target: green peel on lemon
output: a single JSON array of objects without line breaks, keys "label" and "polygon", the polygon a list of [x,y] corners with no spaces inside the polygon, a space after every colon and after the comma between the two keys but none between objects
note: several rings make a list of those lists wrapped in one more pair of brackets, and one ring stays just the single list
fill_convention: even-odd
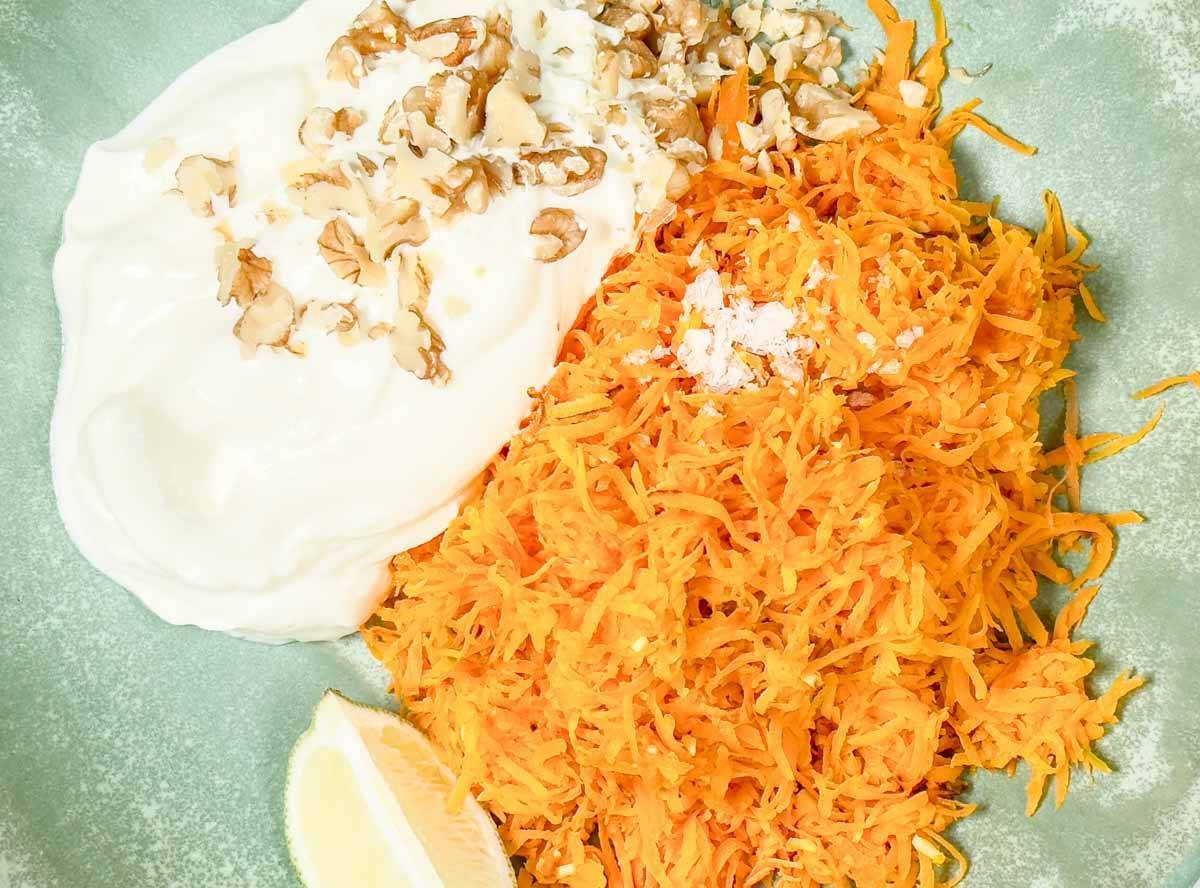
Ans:
[{"label": "green peel on lemon", "polygon": [[447,805],[456,780],[422,733],[396,713],[355,703],[330,690],[317,705],[311,728],[298,740],[290,759],[285,798],[286,835],[294,864],[305,888],[511,888],[517,881],[492,819],[473,797],[468,797],[461,810],[452,814]]}]

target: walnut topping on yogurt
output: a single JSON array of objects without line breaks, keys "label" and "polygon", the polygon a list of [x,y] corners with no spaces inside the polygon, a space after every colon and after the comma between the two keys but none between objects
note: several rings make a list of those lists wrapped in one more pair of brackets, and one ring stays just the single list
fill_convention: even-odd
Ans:
[{"label": "walnut topping on yogurt", "polygon": [[[537,209],[525,217],[535,262],[556,266],[587,247],[588,221],[571,206],[550,203],[584,197],[614,176],[632,184],[641,230],[669,218],[693,174],[723,153],[729,137],[741,144],[745,168],[768,173],[767,148],[793,149],[801,139],[828,140],[868,134],[878,125],[870,114],[852,106],[835,73],[842,56],[835,15],[802,9],[792,0],[746,0],[730,10],[695,0],[540,0],[511,9],[481,0],[387,2],[374,0],[326,53],[327,89],[295,123],[297,156],[279,171],[280,191],[253,208],[265,231],[247,224],[238,196],[262,188],[237,167],[236,152],[187,155],[177,168],[175,188],[193,214],[213,222],[225,243],[217,255],[218,302],[242,309],[233,333],[243,344],[306,356],[319,328],[346,340],[345,317],[336,324],[316,325],[307,306],[345,306],[377,342],[387,339],[399,368],[423,380],[442,384],[453,376],[437,318],[428,309],[430,277],[417,252],[451,237],[472,217],[490,217],[517,192],[534,193]],[[746,65],[764,79],[752,92],[752,118],[730,134],[707,131],[700,110],[719,81]],[[300,272],[283,253],[305,241],[327,270]],[[386,293],[410,293],[396,302]]]},{"label": "walnut topping on yogurt", "polygon": [[215,202],[222,199],[226,206],[232,206],[236,199],[238,185],[236,168],[232,162],[201,155],[194,155],[186,158],[181,162],[176,172],[178,191],[191,211],[198,216],[211,217],[215,215]]}]

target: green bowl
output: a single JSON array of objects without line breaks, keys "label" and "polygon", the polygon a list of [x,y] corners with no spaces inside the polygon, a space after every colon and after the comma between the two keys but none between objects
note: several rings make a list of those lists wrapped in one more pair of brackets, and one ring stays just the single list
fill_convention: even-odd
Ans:
[{"label": "green bowl", "polygon": [[[0,888],[220,888],[294,885],[282,835],[281,792],[287,754],[326,686],[374,703],[387,703],[386,679],[358,641],[268,648],[160,622],[78,556],[57,518],[46,445],[59,359],[59,328],[49,272],[85,147],[118,131],[178,74],[218,46],[288,13],[297,0],[89,0],[0,0],[0,577]],[[957,149],[967,195],[1003,194],[1005,216],[1037,224],[1043,187],[1056,188],[1072,217],[1094,237],[1095,292],[1111,319],[1106,327],[1087,322],[1071,363],[1080,373],[1085,425],[1090,430],[1134,430],[1153,409],[1128,394],[1162,377],[1200,368],[1200,257],[1194,217],[1200,196],[1200,7],[1195,0],[945,0],[952,36],[951,64],[995,69],[972,86],[949,85],[948,103],[979,95],[990,118],[1042,149],[1026,160],[968,132]],[[1148,521],[1122,532],[1119,556],[1083,629],[1098,640],[1099,683],[1127,664],[1150,679],[1124,709],[1124,720],[1100,746],[1116,774],[1076,781],[1064,809],[1023,817],[1023,777],[977,776],[970,798],[984,809],[954,832],[973,860],[968,888],[1187,888],[1200,876],[1200,563],[1194,552],[1200,540],[1200,394],[1190,388],[1170,392],[1164,423],[1143,445],[1087,471],[1084,501],[1092,510],[1140,509]],[[881,41],[862,0],[833,3],[858,30],[850,39],[861,51]],[[918,2],[901,7],[929,21]]]}]

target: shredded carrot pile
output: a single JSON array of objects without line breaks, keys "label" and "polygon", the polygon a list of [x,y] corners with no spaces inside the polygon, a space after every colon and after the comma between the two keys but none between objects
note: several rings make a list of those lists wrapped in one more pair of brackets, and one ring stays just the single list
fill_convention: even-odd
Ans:
[{"label": "shredded carrot pile", "polygon": [[[967,865],[942,833],[973,809],[957,800],[968,768],[1029,769],[1028,810],[1034,812],[1050,782],[1061,805],[1073,767],[1108,770],[1092,749],[1140,679],[1123,674],[1095,697],[1088,693],[1089,643],[1072,638],[1114,552],[1114,528],[1139,517],[1079,512],[1079,468],[1140,438],[1082,435],[1071,391],[1064,445],[1048,454],[1039,443],[1039,397],[1072,377],[1062,365],[1075,338],[1076,299],[1099,315],[1084,286],[1086,240],[1047,193],[1045,228],[1035,234],[996,219],[993,205],[960,200],[949,147],[970,124],[1011,142],[967,107],[935,121],[946,39],[940,20],[935,48],[913,64],[914,29],[883,1],[870,0],[888,32],[889,48],[857,98],[884,126],[868,138],[774,153],[769,176],[737,163],[737,144],[694,181],[676,216],[612,269],[527,425],[487,472],[480,490],[441,539],[395,559],[395,594],[365,629],[367,642],[459,777],[459,798],[471,790],[497,817],[510,851],[524,859],[522,886],[751,886],[770,879],[795,888],[954,885]],[[706,390],[670,356],[693,319],[682,303],[687,284],[711,267],[730,290],[756,302],[781,301],[800,318],[794,334],[812,339],[802,381],[780,377],[765,360],[744,354],[761,384],[720,395]],[[708,122],[745,118],[750,99],[744,74],[725,83]],[[1040,578],[1067,585],[1075,597],[1048,624],[1034,609]],[[903,79],[921,79],[935,95],[932,107],[909,109],[897,96]],[[1055,556],[1055,548],[1090,548],[1087,565],[1073,575]]]}]

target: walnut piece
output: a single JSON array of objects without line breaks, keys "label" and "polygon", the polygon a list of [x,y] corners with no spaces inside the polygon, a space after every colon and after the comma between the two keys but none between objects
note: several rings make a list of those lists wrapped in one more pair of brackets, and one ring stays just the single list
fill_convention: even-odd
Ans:
[{"label": "walnut piece", "polygon": [[414,29],[409,36],[407,48],[427,61],[437,61],[452,68],[461,64],[473,53],[481,48],[487,35],[487,25],[483,20],[473,16],[464,16],[435,21]]},{"label": "walnut piece", "polygon": [[397,144],[405,140],[420,151],[434,150],[448,152],[452,149],[452,137],[433,123],[439,108],[435,101],[439,96],[432,95],[429,86],[418,86],[410,89],[400,102],[393,102],[385,113],[378,138],[382,144]]},{"label": "walnut piece", "polygon": [[515,61],[511,24],[500,12],[494,12],[486,21],[486,36],[476,55],[478,70],[492,83],[506,72]]},{"label": "walnut piece", "polygon": [[693,46],[702,42],[709,22],[709,8],[700,0],[663,0],[661,7],[661,16],[658,31],[679,34],[688,46]]},{"label": "walnut piece", "polygon": [[651,19],[646,13],[620,5],[613,4],[606,7],[598,18],[601,23],[620,30],[628,36],[639,39],[647,36],[651,29]]},{"label": "walnut piece", "polygon": [[442,218],[450,218],[463,212],[479,214],[486,212],[490,204],[493,189],[499,190],[497,183],[486,160],[477,157],[458,161],[446,154],[427,154],[428,168],[426,183],[431,193],[430,210]]},{"label": "walnut piece", "polygon": [[307,303],[300,308],[296,325],[298,330],[304,331],[312,329],[324,334],[337,335],[341,345],[351,346],[357,344],[361,339],[360,317],[355,302],[347,303]]},{"label": "walnut piece", "polygon": [[251,242],[244,242],[223,244],[217,251],[218,279],[218,300],[221,305],[228,305],[232,299],[242,308],[248,307],[254,300],[268,291],[272,281],[273,262],[254,253]]},{"label": "walnut piece", "polygon": [[531,102],[541,97],[541,64],[540,59],[535,53],[519,48],[512,51],[511,56],[511,64],[508,70],[508,76],[525,98]]},{"label": "walnut piece", "polygon": [[236,170],[232,163],[207,156],[194,155],[186,158],[181,162],[176,172],[178,190],[190,210],[199,217],[211,217],[215,215],[213,200],[218,197],[224,197],[230,207],[235,204],[238,185]]},{"label": "walnut piece", "polygon": [[773,145],[788,149],[795,147],[795,132],[793,128],[793,120],[787,98],[782,89],[778,87],[772,87],[764,92],[759,99],[759,111],[761,119],[759,125],[751,125],[745,122],[738,122],[737,127],[742,146],[750,153],[757,153]]},{"label": "walnut piece", "polygon": [[356,158],[359,166],[367,177],[371,177],[375,175],[379,168],[379,164],[370,157],[361,153],[357,153]]},{"label": "walnut piece", "polygon": [[658,61],[651,50],[642,40],[627,36],[616,48],[616,53],[620,72],[622,76],[628,79],[641,79],[654,77],[658,70]]},{"label": "walnut piece", "polygon": [[394,358],[399,366],[419,378],[442,386],[450,381],[450,372],[442,357],[445,347],[444,342],[426,319],[422,311],[414,309],[399,312],[396,323],[388,330],[388,339]]},{"label": "walnut piece", "polygon": [[683,98],[654,100],[646,104],[645,115],[654,132],[657,143],[675,158],[696,163],[704,163],[709,159],[706,147],[707,135],[694,102]]},{"label": "walnut piece", "polygon": [[365,117],[357,110],[346,108],[335,111],[329,108],[317,107],[310,111],[302,123],[298,133],[299,143],[316,156],[324,159],[336,134],[340,133],[350,137],[365,121]]},{"label": "walnut piece", "polygon": [[370,201],[362,182],[356,177],[349,176],[341,166],[332,166],[301,175],[288,189],[289,199],[302,208],[306,215],[319,220],[331,219],[340,211],[359,217],[366,217],[370,211]]},{"label": "walnut piece", "polygon": [[564,148],[522,153],[513,170],[515,183],[525,185],[547,185],[563,196],[574,196],[585,192],[596,186],[602,179],[607,163],[607,156],[603,150],[592,147]]},{"label": "walnut piece", "polygon": [[397,294],[399,307],[402,311],[412,309],[423,310],[427,309],[432,285],[432,275],[427,265],[420,255],[414,252],[406,252],[399,257]]},{"label": "walnut piece", "polygon": [[531,225],[530,233],[535,239],[535,256],[540,262],[549,263],[560,261],[575,251],[584,241],[586,234],[586,226],[573,211],[559,208],[549,208],[542,210]]},{"label": "walnut piece", "polygon": [[387,201],[377,208],[368,221],[365,243],[367,254],[373,263],[381,263],[387,261],[399,246],[407,244],[416,246],[424,243],[429,238],[430,230],[428,222],[420,212],[421,208],[417,201],[406,197]]},{"label": "walnut piece", "polygon": [[431,287],[431,279],[428,270],[418,256],[408,253],[400,258],[398,284],[398,313],[395,325],[384,325],[371,331],[372,338],[386,336],[397,364],[420,379],[444,385],[450,378],[450,372],[442,358],[446,344],[425,318]]},{"label": "walnut piece", "polygon": [[478,119],[472,119],[469,109],[471,94],[470,84],[458,76],[448,75],[437,90],[436,97],[435,125],[444,132],[454,143],[462,144],[469,140],[478,130]]},{"label": "walnut piece", "polygon": [[273,282],[266,292],[254,298],[234,327],[234,336],[253,349],[263,346],[280,347],[286,346],[296,319],[294,300],[290,292]]},{"label": "walnut piece", "polygon": [[527,101],[518,85],[513,80],[503,80],[494,87],[487,96],[485,115],[484,138],[486,146],[494,148],[504,148],[539,147],[545,143],[547,128]]},{"label": "walnut piece", "polygon": [[388,277],[383,266],[372,261],[365,246],[345,220],[339,217],[327,222],[318,240],[319,252],[333,271],[343,280],[365,287],[383,287]]},{"label": "walnut piece", "polygon": [[798,113],[793,122],[795,129],[803,135],[818,141],[832,141],[856,135],[865,136],[876,131],[880,127],[878,121],[870,112],[853,106],[848,98],[840,96],[828,89],[811,83],[802,83],[795,93],[795,103]]},{"label": "walnut piece", "polygon": [[[407,137],[409,130],[407,114],[403,101],[396,101],[391,104],[385,112],[379,128],[378,139],[382,145],[396,145]],[[421,103],[424,103],[424,87],[417,87],[413,90],[420,90],[419,97]],[[412,89],[409,94],[414,94]]]},{"label": "walnut piece", "polygon": [[367,72],[367,61],[385,53],[400,51],[405,48],[409,32],[406,22],[392,11],[385,0],[375,0],[357,18],[350,32],[337,40],[327,56],[328,77],[335,81],[345,81],[356,88]]},{"label": "walnut piece", "polygon": [[666,202],[677,199],[685,193],[690,183],[690,177],[685,166],[663,150],[645,159],[637,168],[638,184],[636,209],[639,213],[648,214],[663,206]]},{"label": "walnut piece", "polygon": [[917,81],[906,79],[900,81],[898,85],[899,94],[905,105],[910,108],[921,108],[927,99],[929,92],[925,85]]},{"label": "walnut piece", "polygon": [[463,144],[481,132],[484,124],[485,104],[491,84],[486,74],[471,67],[461,67],[452,72],[440,72],[431,78],[422,98],[420,93],[413,93],[413,110],[423,111],[432,124],[447,134],[454,143]]}]

